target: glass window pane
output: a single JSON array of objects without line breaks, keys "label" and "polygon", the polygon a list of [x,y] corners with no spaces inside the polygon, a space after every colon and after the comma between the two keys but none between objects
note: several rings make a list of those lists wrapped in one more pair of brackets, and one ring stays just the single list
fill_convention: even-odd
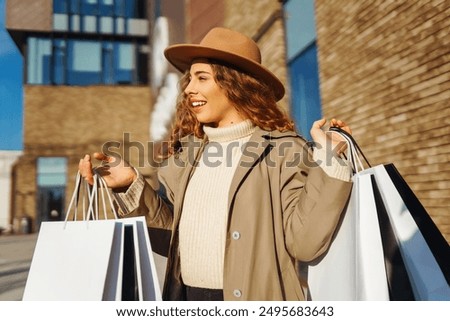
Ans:
[{"label": "glass window pane", "polygon": [[69,19],[67,14],[63,14],[59,13],[60,14],[54,14],[53,17],[53,29],[56,30],[63,31],[67,31],[68,29],[68,19]]},{"label": "glass window pane", "polygon": [[47,39],[41,39],[33,37],[29,37],[28,40],[27,69],[27,78],[29,84],[50,84],[51,53],[51,41]]},{"label": "glass window pane", "polygon": [[314,121],[321,118],[321,105],[319,87],[318,62],[317,59],[317,45],[314,43],[305,50],[294,60],[290,64],[289,68],[292,92],[292,106],[294,119],[300,132],[306,137],[310,139],[309,129]]},{"label": "glass window pane", "polygon": [[287,2],[284,7],[286,14],[286,19],[287,53],[288,59],[291,59],[308,46],[316,39],[315,21],[314,0],[292,1],[293,0]]},{"label": "glass window pane", "polygon": [[41,157],[37,159],[37,178],[39,186],[65,186],[67,177],[67,159],[63,157]]},{"label": "glass window pane", "polygon": [[132,35],[141,35],[143,36],[148,34],[148,24],[147,20],[141,19],[127,19],[127,34]]},{"label": "glass window pane", "polygon": [[101,83],[101,43],[93,41],[75,41],[68,41],[68,77],[67,81],[69,85],[85,85]]},{"label": "glass window pane", "polygon": [[96,15],[98,11],[97,0],[81,0],[81,14],[84,15]]},{"label": "glass window pane", "polygon": [[102,67],[103,75],[103,83],[108,84],[113,84],[115,83],[114,78],[114,69],[113,48],[113,44],[110,42],[105,42],[103,43],[102,54],[102,63],[103,69]]},{"label": "glass window pane", "polygon": [[38,186],[36,195],[37,201],[38,214],[36,218],[36,223],[38,227],[42,221],[53,221],[62,219],[63,217],[65,198],[65,188],[67,181],[67,159],[60,157],[42,157],[37,159],[37,184]]},{"label": "glass window pane", "polygon": [[69,10],[68,5],[68,0],[53,0],[53,12],[56,13],[68,13]]},{"label": "glass window pane", "polygon": [[133,44],[121,43],[115,43],[115,78],[117,83],[123,84],[127,84],[132,83],[133,77],[133,71],[135,67],[135,49]]},{"label": "glass window pane", "polygon": [[125,1],[125,8],[124,13],[125,17],[130,18],[134,18],[136,15],[136,0],[128,0],[130,1]]},{"label": "glass window pane", "polygon": [[78,15],[72,15],[70,18],[70,30],[76,32],[80,31],[80,16]]},{"label": "glass window pane", "polygon": [[58,85],[62,85],[65,84],[65,72],[66,66],[65,68],[66,54],[66,44],[65,40],[54,40],[54,57],[53,62],[54,60],[53,73],[53,83]]},{"label": "glass window pane", "polygon": [[70,13],[74,14],[78,14],[80,13],[81,3],[80,5],[80,0],[69,0],[70,7],[69,5],[69,7]]},{"label": "glass window pane", "polygon": [[120,17],[119,17],[117,18],[116,19],[116,26],[115,33],[118,34],[124,34],[125,32],[125,19]]},{"label": "glass window pane", "polygon": [[125,5],[126,1],[124,0],[115,0],[115,7],[114,5],[115,14],[116,16],[123,17],[125,16]]},{"label": "glass window pane", "polygon": [[81,29],[85,32],[97,32],[97,17],[95,16],[82,16],[83,25],[83,29]]},{"label": "glass window pane", "polygon": [[113,33],[114,30],[113,29],[114,25],[113,24],[114,22],[112,17],[101,17],[100,20],[100,32],[103,33]]},{"label": "glass window pane", "polygon": [[99,5],[99,15],[102,16],[113,16],[114,14],[114,1],[112,0],[100,0]]}]

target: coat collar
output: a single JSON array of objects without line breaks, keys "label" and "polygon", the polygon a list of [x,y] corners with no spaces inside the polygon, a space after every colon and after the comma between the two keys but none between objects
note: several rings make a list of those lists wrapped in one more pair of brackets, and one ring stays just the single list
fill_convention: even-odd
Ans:
[{"label": "coat collar", "polygon": [[[230,187],[229,193],[228,208],[230,208],[236,193],[242,181],[254,165],[263,158],[264,153],[268,152],[272,146],[271,142],[278,139],[290,137],[294,138],[300,136],[296,133],[291,131],[282,132],[278,131],[268,131],[257,127],[247,143],[247,148],[241,157],[240,162],[234,174]],[[189,134],[180,140],[183,146],[189,145],[194,148],[194,152],[187,151],[192,148],[187,148],[179,153],[180,160],[185,164],[186,169],[180,178],[179,185],[181,193],[177,193],[175,203],[179,206],[175,210],[175,220],[178,219],[181,213],[181,208],[188,183],[202,154],[204,148],[208,141],[206,137],[202,139]]]},{"label": "coat collar", "polygon": [[228,208],[230,209],[236,193],[242,181],[250,170],[257,162],[262,160],[264,154],[270,151],[273,146],[271,142],[278,139],[289,137],[300,137],[295,132],[291,131],[281,132],[276,130],[274,131],[268,131],[257,127],[247,143],[247,147],[241,157],[240,162],[234,174],[230,187],[228,198]]}]

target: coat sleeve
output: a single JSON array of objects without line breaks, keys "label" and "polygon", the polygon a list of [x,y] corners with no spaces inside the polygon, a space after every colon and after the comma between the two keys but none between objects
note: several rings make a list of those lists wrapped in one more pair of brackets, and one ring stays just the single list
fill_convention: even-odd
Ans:
[{"label": "coat sleeve", "polygon": [[326,251],[330,243],[333,234],[347,203],[350,194],[352,183],[328,176],[322,168],[312,158],[304,142],[299,140],[293,148],[287,154],[280,172],[280,179],[281,197],[286,247],[291,256],[300,261],[311,261]]},{"label": "coat sleeve", "polygon": [[172,202],[169,197],[172,194],[169,187],[164,184],[165,183],[164,179],[160,177],[161,182],[158,190],[154,190],[148,183],[140,173],[138,173],[138,177],[135,182],[131,185],[125,193],[115,193],[114,196],[119,209],[119,214],[121,217],[136,216],[146,216],[147,226],[164,229],[171,229],[172,226],[173,210]]}]

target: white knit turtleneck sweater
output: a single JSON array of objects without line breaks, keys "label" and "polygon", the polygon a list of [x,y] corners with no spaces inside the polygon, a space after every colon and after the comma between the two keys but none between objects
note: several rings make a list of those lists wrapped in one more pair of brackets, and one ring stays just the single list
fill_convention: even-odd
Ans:
[{"label": "white knit turtleneck sweater", "polygon": [[226,229],[228,214],[228,194],[232,178],[242,154],[241,146],[248,141],[255,128],[249,119],[235,125],[219,128],[203,127],[209,142],[206,146],[198,165],[188,185],[184,200],[179,230],[179,235],[181,270],[184,284],[191,286],[214,289],[223,289],[223,276],[224,254],[226,238]]}]

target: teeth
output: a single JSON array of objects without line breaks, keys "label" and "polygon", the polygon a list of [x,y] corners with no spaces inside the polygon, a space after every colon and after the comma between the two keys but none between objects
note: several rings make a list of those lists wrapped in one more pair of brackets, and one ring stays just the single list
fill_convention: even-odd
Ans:
[{"label": "teeth", "polygon": [[205,104],[206,104],[206,102],[196,101],[191,103],[193,107],[196,107],[201,106]]}]

